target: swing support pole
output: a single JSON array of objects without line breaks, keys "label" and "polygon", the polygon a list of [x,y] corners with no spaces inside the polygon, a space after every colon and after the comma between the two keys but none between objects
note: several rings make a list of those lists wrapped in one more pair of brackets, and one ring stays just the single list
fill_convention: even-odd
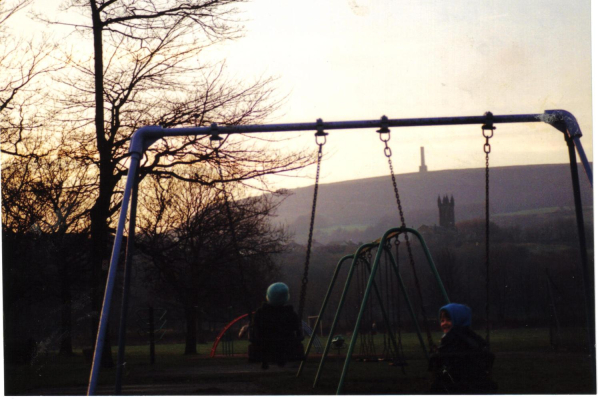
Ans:
[{"label": "swing support pole", "polygon": [[346,296],[347,295],[355,268],[359,260],[361,252],[363,252],[375,246],[372,243],[364,244],[359,247],[353,256],[352,264],[351,264],[344,287],[343,291],[340,298],[338,307],[335,314],[324,350],[317,371],[313,384],[313,388],[316,388],[321,375],[322,369],[328,354],[335,330],[337,326],[345,300]]},{"label": "swing support pole", "polygon": [[100,317],[91,370],[87,393],[88,396],[95,394],[104,346],[105,337],[108,324],[111,301],[115,282],[118,263],[123,236],[124,228],[126,221],[129,200],[136,180],[136,175],[142,155],[140,152],[132,152],[129,171],[121,208],[111,259]]},{"label": "swing support pole", "polygon": [[[382,314],[387,330],[390,334],[389,335],[390,340],[392,344],[395,355],[395,359],[400,357],[400,352],[395,338],[393,334],[392,326],[385,310],[384,304],[379,291],[377,285],[375,281],[373,281],[373,288],[375,292],[378,302],[380,305]],[[367,265],[367,270],[370,271],[368,264]]]},{"label": "swing support pole", "polygon": [[330,296],[332,292],[340,270],[345,261],[354,257],[353,253],[343,257],[339,260],[337,264],[327,292],[322,304],[320,311],[315,324],[315,328],[312,333],[310,337],[309,341],[306,347],[304,358],[301,362],[296,376],[299,377],[303,370],[304,364],[307,359],[311,349],[314,339],[317,334],[317,327],[321,321],[326,308],[329,301]]},{"label": "swing support pole", "polygon": [[424,354],[426,360],[429,360],[429,354],[422,335],[419,325],[418,319],[411,302],[407,291],[399,271],[398,260],[394,260],[390,253],[389,249],[386,249],[386,252],[390,255],[391,261],[392,259],[393,270],[398,280],[399,285],[404,298],[409,310],[415,329],[418,339]]},{"label": "swing support pole", "polygon": [[[117,272],[127,211],[133,184],[142,155],[154,142],[165,137],[188,136],[208,136],[226,134],[260,133],[327,130],[372,129],[381,128],[381,119],[373,120],[332,122],[253,125],[221,126],[176,128],[165,129],[158,126],[148,126],[138,129],[132,136],[130,143],[131,160],[121,207],[110,263],[90,375],[87,394],[94,396],[100,369],[100,359],[104,344],[112,295]],[[578,155],[587,175],[589,183],[593,186],[593,176],[591,168],[579,139],[582,135],[576,118],[566,110],[548,110],[541,114],[495,115],[491,122],[495,124],[541,122],[548,123],[567,135]],[[406,127],[460,125],[480,125],[488,122],[483,114],[482,116],[467,116],[428,118],[389,119],[386,127]],[[588,317],[588,329],[591,356],[595,355],[594,326],[594,321]],[[593,289],[586,299],[586,315],[593,317]],[[591,275],[586,264],[584,264],[584,278],[586,288],[591,285]],[[583,221],[579,216],[577,220],[581,243],[586,240],[580,233],[584,232]],[[587,260],[586,248],[584,244],[581,248],[581,260]],[[571,160],[575,159],[575,151],[569,150]],[[573,173],[573,181],[577,177]]]},{"label": "swing support pole", "polygon": [[135,235],[137,208],[138,190],[139,172],[133,182],[129,223],[128,236],[126,246],[126,261],[124,269],[123,288],[121,314],[119,332],[118,349],[116,375],[115,390],[115,395],[120,395],[122,387],[122,377],[125,364],[125,356],[126,326],[129,304],[129,299],[132,263],[134,250]]},{"label": "swing support pole", "polygon": [[586,320],[588,339],[588,349],[590,356],[592,376],[595,376],[596,368],[595,369],[596,357],[595,345],[594,306],[594,290],[593,279],[594,271],[589,269],[582,205],[578,173],[574,148],[575,140],[565,133],[565,137],[569,151],[570,165],[572,179],[579,243],[581,260],[580,264],[581,268],[583,291],[586,304]]}]

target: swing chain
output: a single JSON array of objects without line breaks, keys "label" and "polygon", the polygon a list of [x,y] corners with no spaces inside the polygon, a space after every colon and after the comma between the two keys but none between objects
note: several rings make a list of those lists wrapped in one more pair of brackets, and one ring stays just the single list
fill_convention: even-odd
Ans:
[{"label": "swing chain", "polygon": [[[487,156],[491,151],[491,146],[489,141],[493,136],[495,128],[496,129],[493,125],[493,114],[490,112],[486,112],[485,116],[486,120],[482,128],[482,134],[484,138],[485,136],[486,141],[484,145],[484,152]],[[487,134],[486,131],[490,131]]]},{"label": "swing chain", "polygon": [[317,131],[315,134],[315,139],[316,143],[319,147],[319,154],[321,154],[323,145],[326,144],[326,141],[328,133],[323,130],[324,129],[324,125],[323,120],[319,118],[316,123],[317,127]]},{"label": "swing chain", "polygon": [[[236,261],[239,273],[240,283],[244,297],[249,300],[251,297],[247,287],[244,271],[245,271],[240,250],[240,248],[234,225],[233,217],[228,194],[221,163],[221,156],[219,153],[219,149],[222,139],[217,134],[215,138],[211,137],[211,144],[213,145],[219,177],[222,184],[221,194],[223,197],[229,229],[236,257]],[[250,306],[251,302],[247,302],[249,316],[252,312]],[[213,123],[212,127],[214,132],[217,125]]]},{"label": "swing chain", "polygon": [[[389,128],[389,123],[388,118],[384,115],[381,119],[381,128],[377,131],[380,135],[380,140],[385,143],[384,153],[387,158],[394,190],[402,228],[406,228],[406,225],[400,198],[398,187],[394,172],[391,158],[392,152],[388,145],[391,135]],[[430,349],[435,347],[428,325],[422,293],[416,270],[415,263],[407,231],[404,229],[404,236],[411,267],[415,281],[415,285],[418,293],[421,304],[421,312],[425,328]]]},{"label": "swing chain", "polygon": [[302,320],[306,295],[307,285],[312,243],[317,200],[321,163],[323,155],[322,149],[326,141],[327,133],[323,131],[324,128],[322,119],[317,119],[317,131],[315,134],[315,141],[318,146],[317,161],[317,166],[312,206],[308,240],[305,263],[304,267],[298,312],[299,319]]},{"label": "swing chain", "polygon": [[486,340],[489,347],[490,339],[489,308],[490,299],[489,298],[490,276],[490,215],[489,210],[490,206],[489,199],[489,154],[491,151],[491,146],[488,141],[493,137],[495,128],[493,125],[493,114],[489,111],[485,113],[486,122],[482,126],[482,134],[485,138],[484,150],[485,156],[485,219],[486,223],[485,228],[485,257],[486,279],[486,303],[485,307],[486,315]]},{"label": "swing chain", "polygon": [[389,159],[391,157],[392,153],[391,149],[388,144],[388,143],[391,138],[391,133],[389,129],[389,123],[388,119],[385,115],[381,117],[381,128],[377,131],[380,135],[380,139],[385,145],[384,152],[385,156]]},{"label": "swing chain", "polygon": [[377,131],[380,135],[380,140],[385,143],[384,154],[388,160],[396,201],[398,208],[401,220],[401,226],[405,228],[405,224],[403,212],[400,199],[399,192],[394,172],[391,158],[392,152],[389,146],[389,141],[391,138],[391,133],[388,126],[388,119],[385,115],[381,117],[381,128]]}]

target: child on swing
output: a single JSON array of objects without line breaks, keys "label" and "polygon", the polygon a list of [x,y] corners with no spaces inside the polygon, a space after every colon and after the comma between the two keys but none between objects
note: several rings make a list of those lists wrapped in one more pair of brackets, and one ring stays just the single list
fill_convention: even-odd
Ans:
[{"label": "child on swing", "polygon": [[471,309],[467,306],[462,304],[450,303],[441,308],[439,314],[441,328],[444,333],[440,345],[430,359],[430,369],[434,376],[434,382],[430,392],[440,394],[444,393],[453,394],[475,394],[494,393],[498,387],[491,379],[491,367],[495,356],[488,349],[488,343],[471,329]]},{"label": "child on swing", "polygon": [[300,319],[294,310],[292,305],[286,304],[289,299],[289,288],[283,282],[277,282],[268,287],[266,295],[266,303],[256,310],[249,328],[249,339],[251,344],[249,350],[249,360],[262,362],[261,368],[265,369],[269,368],[269,362],[276,362],[278,366],[283,367],[287,361],[294,361],[301,360],[303,356],[302,342],[303,338]]}]

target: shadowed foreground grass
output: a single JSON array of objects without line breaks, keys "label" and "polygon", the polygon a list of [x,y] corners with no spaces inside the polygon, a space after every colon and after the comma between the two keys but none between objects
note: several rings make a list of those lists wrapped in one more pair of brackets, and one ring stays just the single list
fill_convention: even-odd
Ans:
[{"label": "shadowed foreground grass", "polygon": [[[274,365],[264,372],[257,364],[249,364],[244,356],[207,358],[211,344],[198,346],[199,355],[183,356],[184,345],[165,345],[156,345],[156,363],[150,366],[147,346],[132,346],[127,348],[123,384],[123,394],[184,395],[254,395],[258,394],[289,395],[312,395],[335,394],[343,365],[344,351],[332,350],[322,370],[322,375],[316,389],[313,384],[320,358],[312,357],[307,361],[302,375],[297,379],[297,363],[280,368]],[[554,351],[548,346],[548,331],[541,329],[522,329],[492,332],[492,349],[495,353],[494,379],[499,385],[499,394],[594,394],[594,383],[587,354],[579,347]],[[404,354],[408,365],[403,368],[389,365],[385,362],[351,362],[343,394],[426,394],[430,384],[427,364],[415,335],[407,334],[403,336]],[[21,366],[5,366],[5,395],[11,395],[81,395],[85,394],[91,365],[79,355],[64,358],[52,353],[36,358],[32,364]],[[99,379],[98,394],[113,394],[116,368],[102,370]],[[571,344],[585,342],[580,331],[570,336]],[[246,344],[242,341],[235,344],[235,351],[242,352]]]}]

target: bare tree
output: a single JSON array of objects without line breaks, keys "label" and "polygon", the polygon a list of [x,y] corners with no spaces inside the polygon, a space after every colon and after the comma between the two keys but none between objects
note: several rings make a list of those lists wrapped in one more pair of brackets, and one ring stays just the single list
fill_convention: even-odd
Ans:
[{"label": "bare tree", "polygon": [[0,42],[2,46],[0,54],[0,67],[3,72],[3,80],[0,89],[0,112],[7,108],[20,90],[28,84],[35,75],[35,56],[33,56],[34,64],[24,63],[21,57],[17,57],[22,43],[16,40],[9,33],[7,27],[7,21],[18,12],[30,4],[33,0],[19,0],[10,4],[0,3]]},{"label": "bare tree", "polygon": [[[53,151],[46,142],[45,156],[41,157],[34,153],[29,157],[7,157],[3,164],[2,183],[2,217],[3,231],[7,234],[20,237],[22,242],[34,240],[37,257],[33,259],[38,265],[35,275],[35,280],[53,273],[58,281],[56,285],[51,285],[42,278],[43,291],[49,295],[59,298],[61,306],[60,311],[61,328],[60,333],[60,353],[72,353],[71,335],[72,301],[72,286],[79,278],[84,268],[87,255],[84,251],[87,240],[86,232],[89,227],[84,216],[88,213],[91,194],[95,187],[93,180],[79,164],[64,156],[62,149]],[[17,246],[27,248],[27,244],[16,241]],[[5,267],[10,268],[14,267],[12,260]]]},{"label": "bare tree", "polygon": [[[92,260],[96,263],[90,281],[94,310],[99,311],[102,289],[102,261],[108,257],[109,230],[120,201],[122,178],[126,175],[129,141],[134,131],[141,126],[155,124],[170,127],[185,124],[203,126],[214,122],[227,125],[256,123],[271,114],[279,105],[273,97],[273,79],[267,78],[247,83],[226,78],[223,63],[207,63],[200,58],[202,50],[219,41],[236,39],[241,33],[241,26],[236,17],[238,0],[97,0],[73,1],[65,3],[65,10],[82,12],[81,22],[47,21],[51,23],[67,25],[91,39],[91,56],[87,59],[68,58],[72,69],[62,79],[65,90],[62,104],[64,123],[73,127],[73,136],[79,144],[76,154],[79,160],[97,170],[98,190],[90,213],[93,248]],[[283,154],[270,150],[266,141],[259,145],[255,138],[250,145],[246,136],[237,135],[224,139],[219,150],[225,181],[260,181],[265,175],[301,168],[311,161],[306,154],[298,152]],[[141,168],[142,179],[149,174],[194,181],[204,185],[212,185],[221,178],[202,174],[191,177],[182,176],[173,170],[173,166],[215,162],[215,153],[201,136],[159,141],[148,153]]]},{"label": "bare tree", "polygon": [[52,58],[52,54],[56,47],[48,37],[34,38],[26,40],[16,37],[8,27],[8,21],[17,13],[29,5],[33,0],[19,0],[10,2],[0,2],[0,148],[1,154],[27,156],[32,152],[31,148],[24,144],[26,137],[34,130],[40,128],[48,117],[44,103],[48,100],[47,86],[42,83],[41,78],[59,69],[59,64]]},{"label": "bare tree", "polygon": [[262,297],[264,287],[276,269],[272,256],[282,252],[289,239],[285,231],[270,225],[268,219],[278,203],[271,194],[232,202],[224,197],[229,195],[215,188],[208,188],[197,183],[154,177],[146,184],[152,187],[142,201],[140,228],[142,233],[140,243],[143,252],[151,257],[152,261],[146,273],[157,290],[165,300],[173,298],[183,309],[186,322],[186,341],[185,354],[196,354],[196,347],[198,310],[204,309],[219,310],[223,313],[231,306],[243,313],[254,309]]}]

